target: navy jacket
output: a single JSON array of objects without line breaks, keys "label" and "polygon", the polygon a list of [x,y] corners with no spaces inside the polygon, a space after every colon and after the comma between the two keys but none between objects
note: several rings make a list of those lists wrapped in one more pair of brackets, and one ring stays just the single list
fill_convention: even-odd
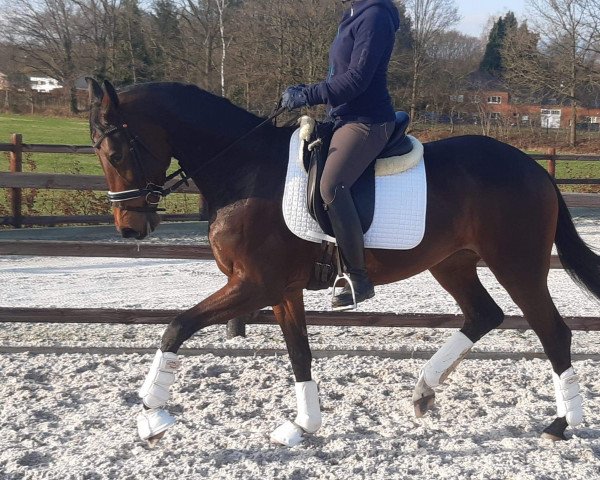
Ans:
[{"label": "navy jacket", "polygon": [[335,39],[330,49],[329,61],[330,65],[328,78],[324,81],[306,87],[308,105],[329,104],[329,114],[339,123],[359,122],[364,123],[382,123],[394,120],[394,111],[387,88],[387,71],[395,39],[395,33],[399,27],[399,14],[391,0],[361,0],[353,2],[352,8],[344,13]]}]

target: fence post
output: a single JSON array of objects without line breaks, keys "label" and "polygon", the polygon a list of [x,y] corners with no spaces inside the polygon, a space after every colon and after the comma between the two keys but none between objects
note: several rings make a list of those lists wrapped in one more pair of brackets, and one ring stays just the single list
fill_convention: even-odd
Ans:
[{"label": "fence post", "polygon": [[246,337],[246,317],[238,317],[228,321],[227,326],[227,339],[232,339],[236,337]]},{"label": "fence post", "polygon": [[[12,218],[12,225],[16,228],[21,228],[22,224],[22,190],[19,188],[10,188],[10,199]],[[22,172],[22,134],[12,134],[11,141],[13,148],[10,154],[10,172],[13,173]]]},{"label": "fence post", "polygon": [[199,196],[199,219],[200,221],[204,221],[208,220],[208,210],[206,206],[206,202],[203,195],[201,193]]},{"label": "fence post", "polygon": [[556,176],[556,149],[554,148],[548,148],[547,150],[547,154],[549,158],[548,161],[548,172],[554,179]]}]

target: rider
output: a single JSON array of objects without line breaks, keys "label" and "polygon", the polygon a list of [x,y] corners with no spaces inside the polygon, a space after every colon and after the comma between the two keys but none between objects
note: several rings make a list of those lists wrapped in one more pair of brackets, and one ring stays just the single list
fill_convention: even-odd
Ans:
[{"label": "rider", "polygon": [[[335,39],[330,48],[328,78],[320,83],[287,87],[282,97],[282,106],[290,110],[304,106],[327,104],[329,114],[336,124],[320,185],[320,189],[346,269],[354,288],[357,303],[374,296],[374,287],[367,274],[364,256],[364,241],[360,220],[349,189],[382,150],[393,131],[395,116],[387,86],[387,71],[399,23],[398,11],[391,0],[357,0],[351,2],[351,8],[344,13]],[[354,305],[351,289],[347,286],[333,300],[334,309]]]}]

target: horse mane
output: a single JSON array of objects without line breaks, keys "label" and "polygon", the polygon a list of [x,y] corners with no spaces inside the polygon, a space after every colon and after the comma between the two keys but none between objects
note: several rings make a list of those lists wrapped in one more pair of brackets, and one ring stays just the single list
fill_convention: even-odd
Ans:
[{"label": "horse mane", "polygon": [[[264,119],[236,105],[226,98],[211,93],[193,84],[174,82],[152,82],[126,86],[118,90],[119,95],[125,101],[131,100],[136,109],[144,111],[150,116],[156,115],[158,106],[164,110],[164,114],[171,118],[176,118],[180,127],[192,130],[206,127],[206,121],[209,117],[210,124],[226,122],[235,117],[237,121],[244,125],[254,126],[264,120]],[[210,112],[210,116],[203,115],[202,112]],[[219,112],[224,118],[219,118]],[[152,101],[147,101],[148,97]]]}]

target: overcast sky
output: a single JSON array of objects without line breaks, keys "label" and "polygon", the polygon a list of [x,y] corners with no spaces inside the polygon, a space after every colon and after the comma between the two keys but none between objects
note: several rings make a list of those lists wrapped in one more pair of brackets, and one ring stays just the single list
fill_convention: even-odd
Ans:
[{"label": "overcast sky", "polygon": [[526,10],[524,0],[456,0],[462,20],[454,27],[458,30],[466,34],[476,36],[480,36],[487,22],[488,18],[492,15],[496,16],[501,15],[512,9],[520,22],[525,19],[524,14]]}]

